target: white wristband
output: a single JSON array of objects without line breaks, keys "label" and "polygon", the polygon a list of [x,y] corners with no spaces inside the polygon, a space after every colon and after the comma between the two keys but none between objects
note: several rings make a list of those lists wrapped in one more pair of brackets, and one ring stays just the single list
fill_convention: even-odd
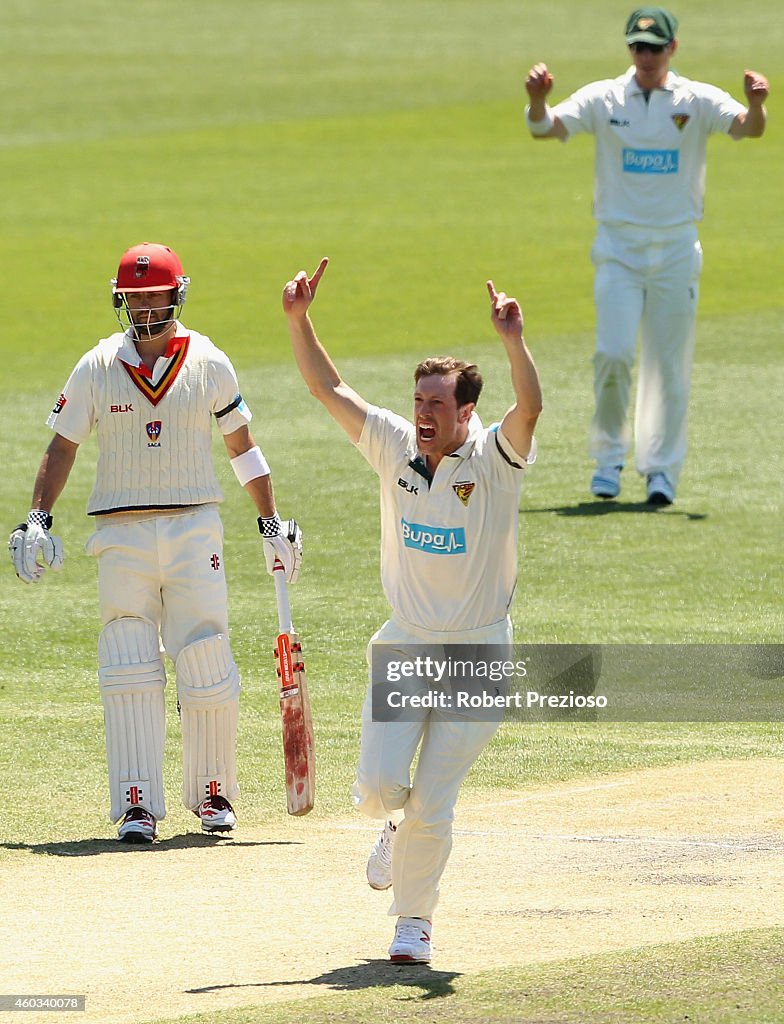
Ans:
[{"label": "white wristband", "polygon": [[537,136],[542,136],[547,134],[554,125],[554,120],[551,108],[545,103],[545,115],[543,119],[539,121],[532,121],[530,118],[530,105],[526,107],[525,116],[527,125],[532,135]]},{"label": "white wristband", "polygon": [[256,478],[269,475],[270,469],[259,447],[256,446],[230,460],[231,466],[241,486],[245,486],[249,482]]}]

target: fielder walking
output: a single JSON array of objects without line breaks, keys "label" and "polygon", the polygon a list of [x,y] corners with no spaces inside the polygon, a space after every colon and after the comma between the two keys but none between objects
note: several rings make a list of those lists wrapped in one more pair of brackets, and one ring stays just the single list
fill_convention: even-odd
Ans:
[{"label": "fielder walking", "polygon": [[[308,312],[328,261],[324,258],[311,279],[303,270],[284,287],[283,298],[294,354],[305,382],[379,475],[381,491],[381,576],[393,614],[372,638],[368,651],[370,685],[363,710],[360,755],[353,792],[354,805],[367,815],[387,822],[368,859],[367,880],[374,889],[394,888],[390,915],[398,917],[389,956],[394,961],[428,962],[431,957],[432,916],[438,897],[439,883],[451,848],[454,808],[461,782],[498,727],[498,722],[449,720],[427,714],[416,721],[373,721],[373,644],[509,644],[512,632],[509,611],[516,583],[519,497],[525,468],[535,460],[534,428],[542,406],[538,375],[522,335],[523,319],[518,302],[488,284],[492,321],[508,355],[515,400],[499,427],[484,429],[474,409],[483,383],[477,367],[451,357],[429,358],[416,367],[413,423],[392,412],[369,404],[343,381],[316,334]],[[411,767],[418,748],[419,758],[412,782]]]},{"label": "fielder walking", "polygon": [[241,396],[232,362],[206,337],[184,327],[179,320],[189,284],[177,255],[167,246],[143,242],[123,254],[112,290],[114,308],[123,330],[102,340],[77,363],[47,421],[55,433],[39,467],[27,521],[12,532],[9,545],[16,574],[28,584],[63,565],[62,541],[51,534],[53,508],[69,477],[79,447],[95,429],[99,450],[95,485],[88,502],[88,515],[95,517],[95,530],[85,548],[98,558],[100,618],[98,681],[104,710],[112,822],[117,822],[120,841],[151,844],[166,813],[162,773],[165,735],[165,675],[162,648],[174,662],[182,730],[183,760],[182,800],[199,817],[204,833],[229,832],[237,825],[232,801],[238,796],[236,749],[240,680],[228,638],[227,596],[218,505],[223,499],[211,458],[211,427],[213,418],[221,433],[235,474],[256,505],[268,572],[278,557],[290,582],[296,577],[301,559],[301,537],[293,519],[282,525],[276,511],[269,467],[249,431],[250,411]]},{"label": "fielder walking", "polygon": [[526,120],[533,138],[566,140],[584,131],[595,136],[594,214],[598,227],[591,255],[595,267],[596,347],[594,358],[595,411],[589,432],[589,455],[597,461],[590,488],[593,495],[607,500],[619,496],[622,471],[631,439],[627,418],[637,337],[641,328],[641,350],[635,420],[636,469],[646,478],[648,502],[659,505],[672,504],[687,450],[687,412],[702,254],[695,224],[703,217],[707,137],[721,131],[736,140],[764,134],[768,81],[756,71],[745,71],[744,85],[747,107],[714,86],[681,77],[669,67],[678,46],[676,17],[661,7],[643,7],[631,13],[624,35],[633,64],[620,78],[590,83],[551,109],[546,103],[554,78],[545,64],[538,63],[528,72]]}]

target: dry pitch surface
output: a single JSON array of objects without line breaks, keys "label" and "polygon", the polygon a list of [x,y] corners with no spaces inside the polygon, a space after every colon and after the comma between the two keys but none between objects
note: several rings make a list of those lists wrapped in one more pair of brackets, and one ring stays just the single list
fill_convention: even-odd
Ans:
[{"label": "dry pitch surface", "polygon": [[[3,993],[86,993],[88,1011],[78,1019],[109,1024],[139,1024],[161,1018],[310,996],[374,983],[380,972],[423,970],[390,966],[384,959],[392,928],[388,894],[372,892],[364,882],[364,863],[377,828],[371,823],[350,814],[331,821],[292,820],[273,832],[238,830],[236,840],[179,835],[145,850],[107,842],[65,845],[66,855],[42,855],[23,849],[6,858],[0,887]],[[784,759],[723,761],[647,771],[533,790],[465,796],[458,808],[453,853],[446,871],[434,933],[434,971],[468,973],[754,928],[784,925],[783,819]],[[28,1024],[54,1017],[25,1012]]]}]

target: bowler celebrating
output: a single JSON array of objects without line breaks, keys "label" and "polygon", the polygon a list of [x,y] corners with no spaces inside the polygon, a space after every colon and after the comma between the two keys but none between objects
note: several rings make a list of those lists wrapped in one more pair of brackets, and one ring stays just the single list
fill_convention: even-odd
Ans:
[{"label": "bowler celebrating", "polygon": [[714,133],[725,133],[735,140],[763,135],[768,81],[758,72],[745,71],[744,82],[747,108],[716,87],[686,79],[669,68],[678,47],[676,18],[664,8],[646,7],[634,11],[626,24],[625,39],[633,64],[621,77],[588,84],[551,109],[546,102],[554,80],[545,63],[532,66],[525,83],[530,102],[525,117],[534,138],[566,140],[584,131],[595,136],[595,177],[594,214],[599,224],[591,255],[595,267],[596,345],[594,360],[595,411],[589,433],[589,455],[597,461],[590,487],[594,496],[607,500],[618,496],[630,439],[627,417],[638,329],[642,335],[635,422],[636,468],[646,478],[647,500],[654,505],[672,504],[687,450],[687,412],[702,254],[695,223],[703,217],[707,138]]},{"label": "bowler celebrating", "polygon": [[[509,644],[512,633],[509,611],[517,575],[518,508],[524,470],[535,460],[534,428],[541,410],[541,392],[537,372],[522,335],[523,319],[519,303],[488,284],[492,321],[508,355],[515,401],[499,426],[485,430],[474,410],[483,384],[477,367],[451,357],[428,358],[416,367],[413,421],[369,404],[343,381],[316,334],[308,312],[328,261],[324,258],[311,279],[303,270],[284,287],[283,298],[294,354],[304,380],[378,474],[381,488],[381,576],[393,614],[372,638],[368,653],[371,681],[363,711],[360,755],[353,792],[354,805],[370,817],[387,820],[368,861],[367,878],[373,889],[394,888],[390,914],[398,918],[389,955],[393,961],[428,962],[431,957],[432,916],[437,902],[439,882],[450,852],[454,806],[462,780],[498,727],[498,722],[450,720],[425,712],[415,721],[373,721],[372,710],[373,665],[370,655],[374,642],[399,646],[430,644]],[[419,758],[412,783],[410,768],[419,747]]]}]

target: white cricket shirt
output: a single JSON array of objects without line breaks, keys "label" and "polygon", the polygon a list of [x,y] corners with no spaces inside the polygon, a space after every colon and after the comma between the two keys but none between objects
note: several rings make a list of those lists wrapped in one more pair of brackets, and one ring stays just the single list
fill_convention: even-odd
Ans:
[{"label": "white cricket shirt", "polygon": [[520,459],[498,428],[484,429],[475,412],[470,419],[468,439],[454,454],[442,458],[429,484],[421,456],[417,462],[416,436],[414,424],[391,412],[371,405],[357,447],[379,476],[381,511],[381,574],[383,588],[397,618],[420,628],[436,631],[462,631],[492,624],[506,618],[516,585],[519,501],[524,468],[536,459],[535,441],[527,460]]},{"label": "white cricket shirt", "polygon": [[709,134],[729,131],[736,116],[746,108],[727,93],[711,85],[685,79],[670,70],[664,88],[651,91],[647,102],[631,67],[622,77],[588,84],[552,109],[570,136],[585,132],[595,135],[594,217],[600,221],[665,227],[700,220],[703,215],[706,168],[706,145]]},{"label": "white cricket shirt", "polygon": [[224,500],[214,470],[211,449],[212,416],[225,435],[250,422],[252,415],[241,397],[235,372],[229,359],[208,338],[178,325],[176,334],[151,373],[143,363],[129,334],[117,333],[101,341],[78,362],[46,423],[55,431],[79,445],[96,429],[99,451],[94,489],[87,504],[89,515],[135,510],[161,510]]}]

